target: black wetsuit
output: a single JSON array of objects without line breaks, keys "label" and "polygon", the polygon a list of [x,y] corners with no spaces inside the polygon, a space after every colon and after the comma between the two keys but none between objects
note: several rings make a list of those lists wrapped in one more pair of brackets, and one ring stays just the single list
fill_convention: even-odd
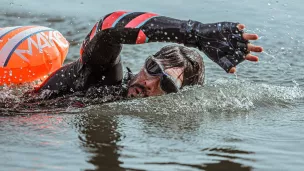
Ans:
[{"label": "black wetsuit", "polygon": [[[115,86],[120,90],[123,77],[122,67],[119,54],[122,48],[122,44],[139,44],[151,42],[171,42],[183,44],[187,46],[195,47],[202,51],[211,59],[228,72],[231,67],[235,66],[239,63],[244,60],[244,56],[247,52],[245,48],[247,41],[242,38],[241,34],[236,27],[237,23],[224,22],[212,24],[203,24],[199,22],[190,20],[180,20],[157,15],[153,13],[117,11],[104,16],[101,20],[96,23],[91,31],[87,36],[83,42],[80,51],[81,57],[76,61],[64,66],[52,74],[40,87],[35,90],[36,94],[47,90],[52,93],[46,97],[50,97],[77,92],[86,92],[92,87],[102,87],[95,92],[106,91],[104,87]],[[123,94],[125,91],[121,91],[117,94]],[[97,93],[87,93],[93,96]]]}]

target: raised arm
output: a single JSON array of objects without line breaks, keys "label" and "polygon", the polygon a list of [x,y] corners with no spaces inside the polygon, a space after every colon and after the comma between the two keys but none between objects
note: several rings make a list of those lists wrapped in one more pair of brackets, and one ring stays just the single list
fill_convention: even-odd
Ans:
[{"label": "raised arm", "polygon": [[89,35],[86,38],[81,48],[82,62],[94,65],[107,65],[115,60],[119,53],[121,48],[121,44],[139,44],[153,42],[171,42],[184,44],[187,46],[195,47],[202,51],[212,60],[223,68],[227,72],[245,59],[245,56],[250,52],[247,45],[249,41],[244,38],[242,30],[237,28],[238,23],[224,22],[209,24],[203,24],[199,22],[191,20],[180,20],[158,15],[153,13],[141,12],[117,11],[107,15],[102,19],[96,23]]}]

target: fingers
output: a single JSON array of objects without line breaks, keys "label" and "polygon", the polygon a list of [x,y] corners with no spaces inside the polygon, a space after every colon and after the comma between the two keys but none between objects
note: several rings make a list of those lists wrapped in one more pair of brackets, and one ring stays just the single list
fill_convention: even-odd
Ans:
[{"label": "fingers", "polygon": [[236,68],[234,67],[232,67],[229,71],[229,73],[235,73],[236,72]]},{"label": "fingers", "polygon": [[[257,40],[258,39],[258,35],[256,34],[254,34],[244,33],[243,36],[244,39],[249,40]],[[245,25],[243,24],[238,24],[237,27],[240,31],[241,30],[245,29]]]},{"label": "fingers", "polygon": [[259,58],[256,56],[251,54],[247,54],[245,58],[247,60],[254,62],[258,62]]},{"label": "fingers", "polygon": [[257,52],[262,52],[263,50],[264,49],[260,46],[256,46],[252,44],[249,43],[247,46],[248,51]]},{"label": "fingers", "polygon": [[244,33],[243,36],[244,39],[249,40],[257,40],[258,39],[258,35],[256,34],[254,34]]},{"label": "fingers", "polygon": [[238,24],[237,27],[239,30],[243,30],[245,27],[245,25],[243,24]]},{"label": "fingers", "polygon": [[[254,52],[262,52],[263,50],[263,48],[259,46],[256,46],[252,44],[248,44],[247,46],[249,51]],[[251,54],[247,54],[245,58],[245,59],[251,61],[256,62],[260,59],[256,56]]]},{"label": "fingers", "polygon": [[[245,59],[249,61],[256,62],[259,60],[258,56],[257,56],[250,54],[250,52],[262,52],[263,50],[264,49],[260,46],[256,46],[252,44],[248,43],[247,45],[247,49],[249,53],[244,57],[246,58]],[[243,33],[243,37],[244,39],[249,41],[252,40],[256,40],[258,39],[258,35],[257,34]],[[245,25],[243,24],[238,24],[237,27],[240,31],[244,29],[245,29]],[[232,67],[229,71],[229,73],[235,73],[236,71],[236,67]]]}]

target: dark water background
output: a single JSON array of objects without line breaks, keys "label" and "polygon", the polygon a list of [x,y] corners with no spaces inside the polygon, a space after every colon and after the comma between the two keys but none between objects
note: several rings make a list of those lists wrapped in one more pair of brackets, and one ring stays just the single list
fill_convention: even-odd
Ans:
[{"label": "dark water background", "polygon": [[[70,41],[71,46],[67,62],[77,59],[81,41],[100,17],[112,11],[122,9],[137,11],[151,11],[167,16],[183,19],[193,19],[206,23],[222,21],[236,21],[246,24],[247,31],[259,34],[260,38],[255,44],[263,45],[265,52],[260,55],[260,63],[245,62],[239,65],[237,75],[228,75],[206,57],[206,85],[202,87],[191,87],[180,93],[157,97],[95,105],[82,109],[71,108],[54,110],[28,111],[11,111],[1,108],[0,121],[0,170],[6,171],[53,170],[192,170],[304,170],[304,73],[304,37],[302,33],[304,26],[303,2],[299,0],[245,0],[239,1],[229,0],[177,0],[161,1],[131,0],[102,1],[84,0],[50,1],[28,0],[1,0],[0,13],[0,27],[20,25],[42,25],[57,29]],[[165,44],[125,45],[123,52],[124,65],[138,71],[147,56],[159,50]],[[17,99],[22,92],[18,89],[0,88],[0,101],[4,102],[8,99]]]}]

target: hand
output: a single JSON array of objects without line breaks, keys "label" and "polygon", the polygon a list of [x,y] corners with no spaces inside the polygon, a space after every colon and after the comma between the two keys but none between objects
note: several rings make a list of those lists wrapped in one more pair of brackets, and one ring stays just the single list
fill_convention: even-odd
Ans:
[{"label": "hand", "polygon": [[240,63],[245,60],[254,61],[258,61],[258,57],[249,53],[252,52],[263,52],[263,47],[252,45],[249,41],[258,39],[258,35],[254,34],[244,33],[243,29],[245,28],[245,25],[236,23],[226,22],[219,22],[221,23],[207,24],[200,24],[196,25],[193,29],[196,37],[196,41],[198,48],[202,51],[212,60],[223,68],[226,72],[231,73],[236,72],[236,66]]},{"label": "hand", "polygon": [[[251,54],[249,53],[252,52],[262,52],[263,50],[264,49],[260,46],[256,46],[250,43],[247,43],[247,48],[249,52],[245,57],[246,60],[254,62],[256,62],[260,59],[258,57]],[[248,41],[251,40],[256,40],[258,39],[258,35],[256,34],[243,33],[243,38]],[[245,26],[244,24],[238,24],[237,27],[240,30],[244,30]],[[236,71],[236,67],[232,67],[229,71],[229,73],[235,73]]]}]

